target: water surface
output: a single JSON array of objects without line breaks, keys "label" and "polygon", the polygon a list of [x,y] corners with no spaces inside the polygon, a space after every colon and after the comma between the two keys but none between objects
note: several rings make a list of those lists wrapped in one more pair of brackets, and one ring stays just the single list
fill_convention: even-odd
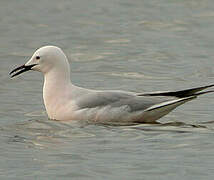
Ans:
[{"label": "water surface", "polygon": [[212,0],[181,1],[155,0],[147,1],[137,0],[79,1],[33,0],[11,1],[1,0],[0,5],[0,84],[0,179],[135,179],[213,179],[214,145],[214,122],[213,118],[214,94],[205,95],[180,107],[160,120],[162,124],[152,125],[147,124],[134,126],[108,126],[100,125],[58,122],[49,120],[45,112],[42,97],[42,88],[43,78],[41,74],[34,72],[30,72],[11,80],[8,75],[9,71],[17,65],[25,63],[36,49],[44,45],[57,45],[63,49],[71,62],[72,80],[76,85],[97,89],[121,89],[139,92],[144,91],[167,90],[173,90],[198,86],[213,83],[214,15],[213,10],[214,4]]}]

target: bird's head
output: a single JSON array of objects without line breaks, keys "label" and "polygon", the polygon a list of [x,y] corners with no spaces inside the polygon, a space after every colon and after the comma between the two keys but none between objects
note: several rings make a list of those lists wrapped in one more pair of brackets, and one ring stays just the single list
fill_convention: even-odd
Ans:
[{"label": "bird's head", "polygon": [[65,71],[69,66],[68,61],[65,55],[61,49],[55,46],[46,46],[39,48],[32,56],[28,62],[16,68],[10,72],[11,77],[17,76],[18,75],[24,72],[31,70],[42,72],[44,74],[45,74],[53,70],[61,71]]}]

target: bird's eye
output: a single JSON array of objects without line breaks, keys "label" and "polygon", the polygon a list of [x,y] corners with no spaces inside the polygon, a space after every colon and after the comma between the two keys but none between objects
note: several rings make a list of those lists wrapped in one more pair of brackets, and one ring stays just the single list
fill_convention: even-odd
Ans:
[{"label": "bird's eye", "polygon": [[39,60],[40,58],[40,56],[36,56],[36,59]]}]

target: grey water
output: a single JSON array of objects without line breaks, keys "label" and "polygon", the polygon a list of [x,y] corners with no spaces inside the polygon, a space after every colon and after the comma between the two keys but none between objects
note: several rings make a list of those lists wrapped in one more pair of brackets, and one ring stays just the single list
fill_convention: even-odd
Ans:
[{"label": "grey water", "polygon": [[204,95],[193,101],[181,106],[171,113],[158,121],[162,124],[146,124],[131,126],[110,126],[91,124],[82,124],[75,122],[60,122],[49,120],[46,114],[42,98],[42,90],[43,78],[41,74],[34,72],[29,72],[11,80],[8,75],[9,71],[18,65],[25,63],[36,49],[44,45],[55,45],[61,47],[68,57],[71,64],[71,77],[74,84],[92,89],[121,89],[139,92],[144,91],[174,90],[194,87],[214,83],[214,11],[214,1],[210,0],[149,0],[95,0],[91,1],[81,0],[36,0],[26,0],[14,1],[0,0],[0,179],[98,179],[133,179],[214,179],[214,94]]}]

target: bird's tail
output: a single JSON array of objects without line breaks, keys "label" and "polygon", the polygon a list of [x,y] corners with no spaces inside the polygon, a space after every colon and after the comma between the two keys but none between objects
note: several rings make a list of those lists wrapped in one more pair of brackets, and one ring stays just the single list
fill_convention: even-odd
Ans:
[{"label": "bird's tail", "polygon": [[170,112],[177,107],[191,100],[196,98],[198,96],[190,96],[188,97],[180,98],[173,100],[168,101],[154,105],[144,110],[143,114],[143,118],[145,122],[150,122],[148,123],[155,122],[156,122],[156,120],[162,117]]}]

